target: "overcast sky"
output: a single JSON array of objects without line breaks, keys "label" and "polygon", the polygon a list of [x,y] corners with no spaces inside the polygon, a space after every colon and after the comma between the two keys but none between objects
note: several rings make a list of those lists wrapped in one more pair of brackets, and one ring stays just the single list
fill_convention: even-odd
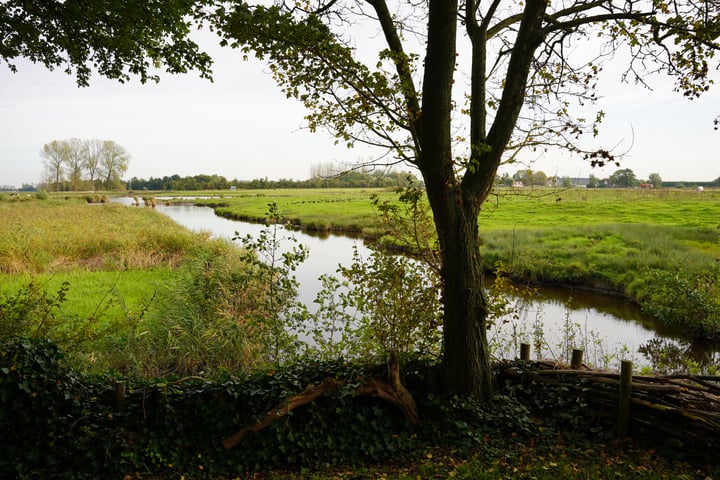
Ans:
[{"label": "overcast sky", "polygon": [[[313,164],[333,162],[351,162],[372,157],[372,151],[334,146],[334,140],[322,131],[314,134],[302,129],[304,110],[300,104],[284,97],[264,66],[256,61],[242,62],[240,52],[207,45],[214,60],[214,83],[200,79],[196,73],[182,76],[163,75],[159,84],[121,83],[96,77],[88,88],[77,88],[74,77],[27,62],[18,62],[19,72],[12,74],[5,64],[0,64],[0,186],[40,182],[43,168],[39,152],[45,143],[70,137],[108,139],[121,144],[132,156],[126,178],[173,175],[220,174],[230,179],[277,178],[307,179]],[[692,102],[671,91],[672,83],[654,82],[657,86],[653,93],[636,86],[618,87],[617,74],[603,82],[611,86],[600,92],[606,116],[602,139],[606,146],[618,145],[619,150],[631,148],[621,168],[631,168],[641,179],[656,171],[665,180],[710,181],[720,176],[720,133],[713,130],[713,118],[720,113],[720,92],[718,88]],[[605,178],[618,168],[593,169],[580,160],[548,155],[537,160],[530,167],[550,175],[587,177],[591,173]],[[503,169],[512,174],[522,166],[513,165]]]}]

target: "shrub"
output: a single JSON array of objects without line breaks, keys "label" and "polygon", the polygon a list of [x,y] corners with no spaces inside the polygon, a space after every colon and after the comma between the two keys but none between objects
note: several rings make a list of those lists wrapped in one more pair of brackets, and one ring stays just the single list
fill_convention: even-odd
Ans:
[{"label": "shrub", "polygon": [[159,377],[171,374],[184,375],[216,374],[228,370],[239,372],[252,370],[266,364],[269,339],[268,326],[253,319],[259,304],[266,295],[265,288],[253,276],[253,271],[233,248],[226,248],[221,250],[200,252],[186,262],[172,280],[159,287],[154,296],[133,310],[126,308],[126,318],[116,326],[117,335],[106,338],[106,343],[101,349],[106,358],[108,368],[127,375],[148,378]]},{"label": "shrub", "polygon": [[641,304],[645,311],[656,317],[668,326],[681,328],[695,338],[710,339],[720,339],[720,298],[718,294],[717,273],[710,273],[696,277],[681,273],[654,271],[651,275],[644,291]]},{"label": "shrub", "polygon": [[343,353],[352,357],[398,356],[402,358],[418,353],[431,356],[439,356],[441,340],[441,314],[439,294],[439,281],[434,271],[422,262],[373,250],[369,258],[361,258],[356,248],[351,266],[340,266],[339,270],[345,281],[327,275],[323,279],[324,290],[319,293],[316,302],[319,306],[312,324],[313,329],[306,333],[320,348],[320,352]]}]

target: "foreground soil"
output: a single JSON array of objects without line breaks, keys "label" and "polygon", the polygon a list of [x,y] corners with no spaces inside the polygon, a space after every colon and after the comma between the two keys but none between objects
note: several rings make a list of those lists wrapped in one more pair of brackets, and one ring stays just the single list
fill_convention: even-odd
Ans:
[{"label": "foreground soil", "polygon": [[676,458],[669,452],[662,454],[655,450],[636,446],[629,442],[614,442],[606,445],[559,444],[538,446],[517,444],[512,448],[495,451],[480,451],[467,455],[462,455],[457,452],[438,450],[426,452],[414,462],[381,465],[369,467],[328,467],[323,469],[292,471],[277,471],[253,474],[245,478],[268,480],[283,479],[303,479],[312,480],[335,479],[396,479],[400,480],[433,479],[602,479],[720,479],[720,465],[691,464]]},{"label": "foreground soil", "polygon": [[[656,449],[641,445],[631,440],[622,441],[616,440],[597,444],[590,441],[570,441],[556,435],[551,442],[520,442],[513,438],[497,439],[488,439],[488,444],[482,448],[467,452],[437,448],[418,453],[417,458],[368,466],[327,466],[292,470],[278,470],[240,474],[233,479],[274,480],[296,479],[307,480],[356,480],[385,479],[406,480],[445,479],[471,479],[475,480],[524,479],[550,480],[565,479],[651,479],[656,480],[685,479],[720,480],[720,456],[714,461],[690,461],[680,445],[666,446]],[[136,478],[149,479],[139,474],[135,476],[127,475],[125,480]],[[183,479],[190,480],[193,476],[185,475]],[[150,480],[162,480],[154,477]]]}]

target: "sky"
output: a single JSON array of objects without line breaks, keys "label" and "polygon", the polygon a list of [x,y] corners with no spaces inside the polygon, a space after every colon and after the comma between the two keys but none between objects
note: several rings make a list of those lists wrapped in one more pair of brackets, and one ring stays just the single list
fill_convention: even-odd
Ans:
[{"label": "sky", "polygon": [[[244,61],[238,51],[218,47],[206,37],[201,44],[214,59],[214,82],[201,79],[196,72],[179,76],[163,74],[159,83],[142,84],[136,79],[126,84],[97,77],[92,78],[90,87],[78,88],[73,77],[26,61],[17,62],[19,73],[12,73],[3,62],[0,66],[0,186],[38,183],[42,177],[43,167],[40,152],[44,143],[69,138],[112,140],[124,147],[131,156],[125,179],[177,175],[218,174],[230,179],[278,178],[307,179],[313,165],[332,163],[350,163],[374,157],[377,153],[365,148],[348,149],[334,144],[334,139],[325,132],[312,133],[303,128],[304,108],[298,102],[285,98],[262,63],[256,60]],[[658,172],[665,181],[711,181],[720,176],[720,132],[713,131],[713,120],[720,112],[720,89],[716,88],[698,100],[689,101],[673,91],[670,82],[652,82],[657,86],[653,92],[634,85],[619,85],[619,73],[603,78],[601,106],[606,114],[600,139],[605,144],[627,152],[620,168],[631,168],[640,179]],[[614,166],[593,169],[581,160],[549,154],[541,157],[528,155],[529,167],[549,175],[586,177],[592,174],[603,179],[619,168]],[[511,174],[525,166],[516,164],[501,168]]]}]

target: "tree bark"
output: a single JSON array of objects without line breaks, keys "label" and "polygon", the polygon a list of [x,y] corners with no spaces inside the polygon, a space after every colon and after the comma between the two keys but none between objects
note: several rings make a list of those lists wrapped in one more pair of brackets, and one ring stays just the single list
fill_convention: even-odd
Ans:
[{"label": "tree bark", "polygon": [[443,290],[444,330],[443,360],[442,364],[444,384],[446,388],[457,393],[468,394],[479,399],[489,399],[493,394],[494,381],[486,335],[488,307],[487,300],[482,286],[483,274],[478,241],[477,222],[478,210],[472,207],[452,205],[447,209],[450,213],[440,223],[443,233],[441,241]]},{"label": "tree bark", "polygon": [[[422,173],[435,222],[441,250],[444,318],[443,345],[443,378],[446,389],[480,399],[489,399],[493,394],[494,381],[486,335],[488,307],[482,284],[483,274],[478,233],[478,217],[481,205],[489,194],[504,150],[511,136],[523,103],[529,70],[536,50],[543,38],[542,21],[547,4],[545,0],[528,0],[518,32],[518,36],[510,58],[504,93],[492,126],[486,136],[484,101],[471,104],[472,137],[470,163],[461,181],[456,177],[450,128],[450,119],[452,108],[451,94],[455,62],[458,1],[444,0],[431,0],[429,6],[428,36],[423,95],[421,147],[418,164]],[[473,83],[477,85],[472,94],[484,99],[485,31],[487,24],[484,20],[483,25],[475,25],[469,30],[473,37]]]}]

